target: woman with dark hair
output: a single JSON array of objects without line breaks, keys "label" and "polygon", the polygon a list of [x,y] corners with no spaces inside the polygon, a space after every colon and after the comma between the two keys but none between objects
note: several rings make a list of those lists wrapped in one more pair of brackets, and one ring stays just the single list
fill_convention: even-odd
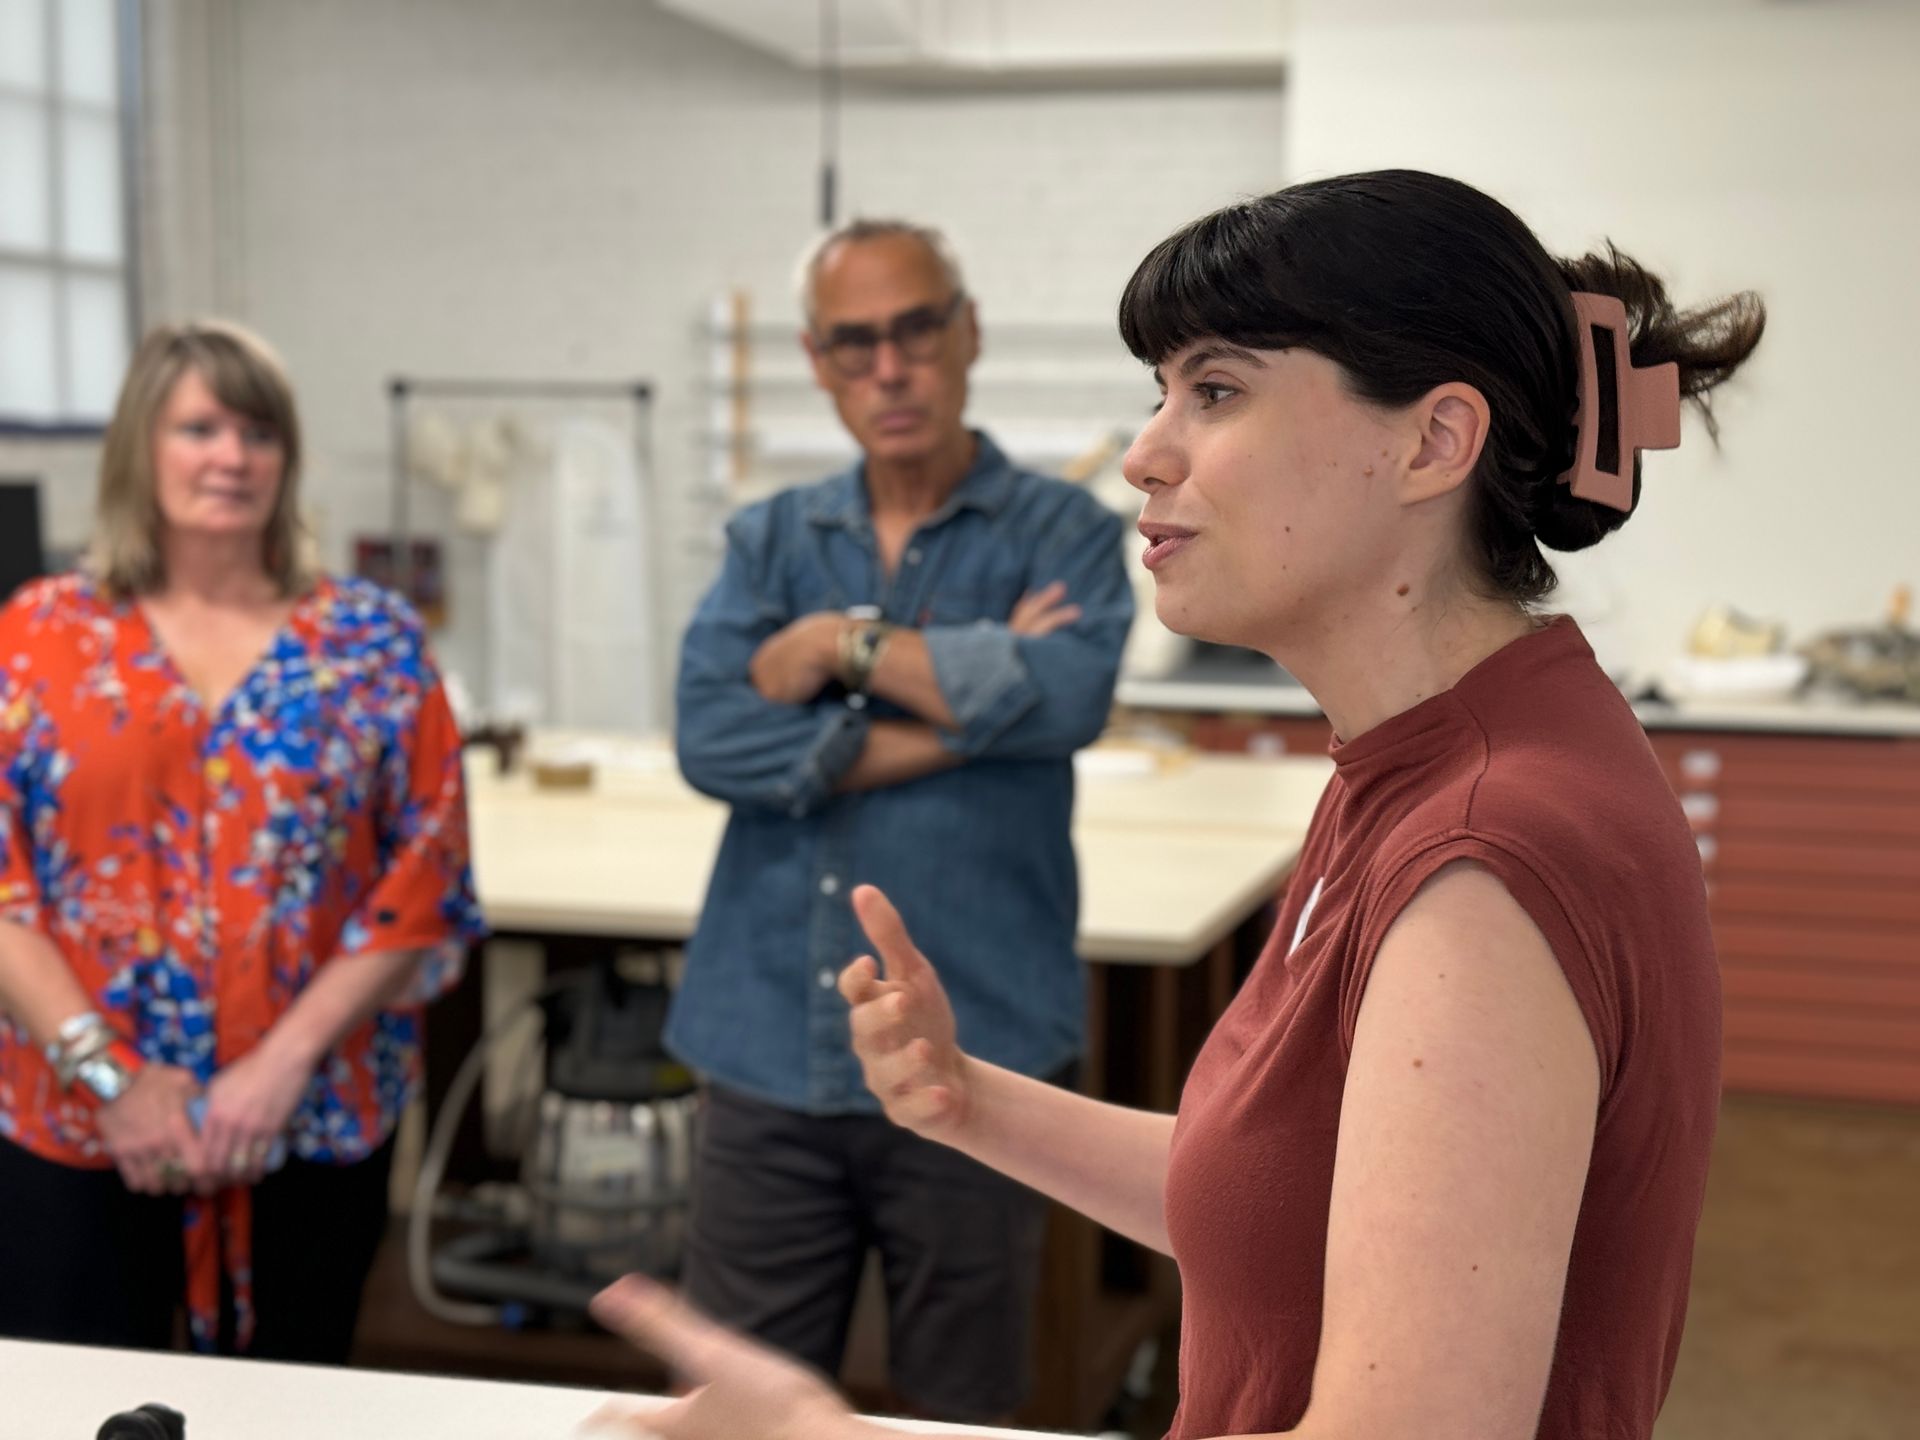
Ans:
[{"label": "woman with dark hair", "polygon": [[[1555,579],[1541,548],[1583,549],[1625,522],[1641,495],[1640,449],[1677,445],[1682,396],[1700,407],[1756,346],[1765,317],[1752,294],[1676,311],[1658,280],[1617,251],[1557,262],[1511,212],[1471,186],[1393,170],[1311,182],[1217,212],[1170,236],[1141,263],[1121,300],[1121,333],[1162,382],[1166,400],[1127,455],[1161,619],[1179,632],[1266,651],[1304,683],[1334,723],[1336,771],[1315,817],[1271,943],[1195,1063],[1176,1118],[1125,1110],[1037,1085],[967,1057],[934,971],[879,892],[854,897],[885,971],[860,958],[841,979],[868,1082],[898,1123],[950,1144],[1175,1257],[1183,1280],[1181,1407],[1171,1434],[1585,1440],[1648,1437],[1673,1372],[1718,1100],[1720,994],[1700,868],[1690,831],[1635,719],[1571,620],[1536,610]],[[819,1383],[714,1330],[659,1291],[626,1281],[602,1300],[605,1317],[710,1386],[648,1425],[668,1437],[867,1434]]]},{"label": "woman with dark hair", "polygon": [[308,567],[299,517],[300,432],[292,389],[278,360],[256,336],[227,323],[156,327],[134,354],[102,452],[97,526],[85,570],[24,586],[0,612],[0,1285],[0,1335],[121,1346],[170,1347],[183,1300],[195,1346],[290,1360],[346,1362],[365,1278],[384,1230],[394,1130],[418,1079],[420,1006],[457,980],[467,940],[480,930],[469,870],[459,737],[418,621],[400,600],[364,582],[317,575]]}]

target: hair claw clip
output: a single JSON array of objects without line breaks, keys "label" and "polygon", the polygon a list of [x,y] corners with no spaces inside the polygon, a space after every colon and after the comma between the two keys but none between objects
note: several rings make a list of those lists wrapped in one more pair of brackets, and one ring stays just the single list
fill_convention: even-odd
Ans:
[{"label": "hair claw clip", "polygon": [[1579,401],[1575,419],[1577,443],[1575,464],[1557,478],[1577,497],[1627,512],[1633,508],[1633,470],[1637,452],[1648,449],[1671,449],[1680,445],[1680,402],[1678,365],[1672,362],[1635,369],[1628,348],[1628,321],[1624,305],[1618,298],[1589,292],[1572,293],[1580,360]]}]

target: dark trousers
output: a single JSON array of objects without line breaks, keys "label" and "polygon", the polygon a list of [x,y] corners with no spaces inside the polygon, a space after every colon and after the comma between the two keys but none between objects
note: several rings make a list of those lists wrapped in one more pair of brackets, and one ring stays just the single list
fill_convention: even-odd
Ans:
[{"label": "dark trousers", "polygon": [[1047,1211],[1045,1198],[957,1152],[870,1115],[808,1116],[713,1086],[703,1094],[684,1289],[700,1308],[833,1376],[839,1371],[866,1255],[877,1248],[887,1291],[890,1382],[903,1400],[924,1416],[953,1421],[990,1421],[1013,1413],[1028,1389],[1034,1306]]},{"label": "dark trousers", "polygon": [[[172,1346],[184,1292],[181,1199],[129,1192],[115,1170],[86,1170],[45,1160],[9,1141],[0,1140],[0,1336],[161,1350]],[[253,1190],[253,1274],[256,1332],[249,1354],[259,1358],[344,1365],[349,1353],[363,1286],[385,1229],[392,1140],[363,1162],[339,1166],[291,1160]],[[226,1323],[221,1348],[230,1350]]]}]

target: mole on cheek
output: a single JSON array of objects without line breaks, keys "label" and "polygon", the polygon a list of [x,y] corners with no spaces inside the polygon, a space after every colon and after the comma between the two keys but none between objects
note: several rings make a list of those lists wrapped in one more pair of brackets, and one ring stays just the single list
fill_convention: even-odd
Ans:
[{"label": "mole on cheek", "polygon": [[1397,587],[1396,595],[1403,597],[1409,594],[1410,590],[1410,584],[1403,583]]}]

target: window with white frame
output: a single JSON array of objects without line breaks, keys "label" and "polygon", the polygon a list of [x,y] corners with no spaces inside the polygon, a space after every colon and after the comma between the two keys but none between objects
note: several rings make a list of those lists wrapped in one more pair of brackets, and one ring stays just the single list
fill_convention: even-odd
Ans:
[{"label": "window with white frame", "polygon": [[126,152],[131,118],[121,62],[122,18],[119,0],[0,0],[0,429],[95,429],[109,418],[128,354],[133,312]]}]

